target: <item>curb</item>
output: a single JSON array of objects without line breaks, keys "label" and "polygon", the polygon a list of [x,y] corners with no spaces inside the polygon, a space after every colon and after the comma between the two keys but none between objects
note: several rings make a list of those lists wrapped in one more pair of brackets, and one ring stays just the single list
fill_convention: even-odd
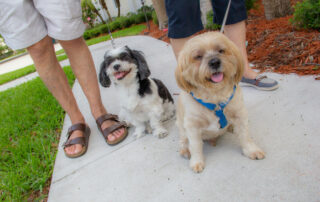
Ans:
[{"label": "curb", "polygon": [[22,53],[18,55],[5,59],[0,61],[0,64],[4,63],[17,58],[25,55],[30,54],[27,52],[23,52],[25,53]]}]

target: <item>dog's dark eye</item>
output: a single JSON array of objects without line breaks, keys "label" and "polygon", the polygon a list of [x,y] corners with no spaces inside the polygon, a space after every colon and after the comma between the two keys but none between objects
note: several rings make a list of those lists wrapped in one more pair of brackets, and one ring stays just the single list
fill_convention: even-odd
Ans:
[{"label": "dog's dark eye", "polygon": [[225,53],[225,50],[221,49],[219,51],[220,55],[221,54]]},{"label": "dog's dark eye", "polygon": [[203,56],[201,55],[197,55],[197,57],[196,55],[194,59],[197,60],[201,60]]},{"label": "dog's dark eye", "polygon": [[122,60],[126,58],[127,56],[127,54],[120,54],[119,58]]}]

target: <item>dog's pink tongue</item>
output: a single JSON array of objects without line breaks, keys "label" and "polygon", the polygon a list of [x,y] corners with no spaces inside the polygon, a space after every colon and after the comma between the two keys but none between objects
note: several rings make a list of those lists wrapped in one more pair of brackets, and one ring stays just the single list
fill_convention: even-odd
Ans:
[{"label": "dog's pink tongue", "polygon": [[211,80],[216,83],[218,83],[222,81],[223,79],[223,73],[221,72],[219,73],[215,73],[211,75]]},{"label": "dog's pink tongue", "polygon": [[116,80],[117,79],[122,78],[125,74],[125,72],[117,72],[115,75]]}]

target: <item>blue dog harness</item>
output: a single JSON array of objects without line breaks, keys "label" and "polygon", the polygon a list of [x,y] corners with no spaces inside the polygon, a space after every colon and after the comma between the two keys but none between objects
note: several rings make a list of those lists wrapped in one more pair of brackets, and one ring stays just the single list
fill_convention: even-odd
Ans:
[{"label": "blue dog harness", "polygon": [[[233,93],[232,94],[227,101],[228,102],[217,103],[219,104],[207,103],[205,102],[200,99],[196,98],[192,92],[190,92],[190,93],[195,100],[202,105],[208,109],[215,112],[215,114],[219,119],[220,128],[222,129],[226,127],[228,123],[228,122],[225,116],[223,111],[224,109],[227,105],[232,99],[235,93],[236,89],[236,84],[233,89]],[[218,104],[219,108],[220,109],[215,110]]]}]

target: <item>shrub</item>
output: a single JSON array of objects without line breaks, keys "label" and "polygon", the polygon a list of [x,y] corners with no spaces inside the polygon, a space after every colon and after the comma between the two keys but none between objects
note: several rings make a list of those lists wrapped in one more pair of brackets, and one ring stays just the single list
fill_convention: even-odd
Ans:
[{"label": "shrub", "polygon": [[90,30],[88,30],[84,32],[83,36],[85,40],[91,39],[92,37]]},{"label": "shrub", "polygon": [[109,27],[111,31],[114,31],[121,28],[121,25],[119,21],[116,20],[111,23],[109,23]]},{"label": "shrub", "polygon": [[139,13],[143,13],[143,8],[147,14],[149,11],[151,14],[154,9],[152,6],[145,6],[147,5],[143,6],[139,9],[136,11]]},{"label": "shrub", "polygon": [[100,33],[108,33],[108,27],[105,23],[104,25],[99,26],[99,28],[98,28]]},{"label": "shrub", "polygon": [[305,0],[302,2],[298,2],[294,7],[295,11],[293,17],[290,21],[295,27],[299,28],[303,28],[320,30],[320,0]]},{"label": "shrub", "polygon": [[100,29],[96,28],[95,28],[91,30],[91,33],[92,37],[97,37],[100,33],[101,35]]},{"label": "shrub", "polygon": [[207,15],[207,20],[206,29],[211,30],[216,30],[221,28],[221,26],[217,24],[213,23],[213,12],[212,10],[208,12]]},{"label": "shrub", "polygon": [[121,16],[122,17],[120,17],[116,20],[120,23],[121,27],[122,28],[126,28],[130,26],[131,24],[132,26],[132,23],[129,18]]},{"label": "shrub", "polygon": [[245,3],[247,12],[248,11],[251,9],[256,8],[255,4],[257,0],[246,0]]},{"label": "shrub", "polygon": [[[148,20],[151,20],[152,18],[152,13],[154,10],[152,6],[144,6],[137,10],[137,13],[140,14],[142,13],[144,16],[144,12],[143,9],[145,10]],[[145,23],[145,20],[144,21]]]},{"label": "shrub", "polygon": [[155,11],[152,12],[152,17],[154,24],[159,25],[159,22]]},{"label": "shrub", "polygon": [[[146,21],[145,18],[145,17],[144,13],[137,13],[139,14],[135,15],[135,23],[138,24]],[[147,18],[150,19],[152,18]]]}]

